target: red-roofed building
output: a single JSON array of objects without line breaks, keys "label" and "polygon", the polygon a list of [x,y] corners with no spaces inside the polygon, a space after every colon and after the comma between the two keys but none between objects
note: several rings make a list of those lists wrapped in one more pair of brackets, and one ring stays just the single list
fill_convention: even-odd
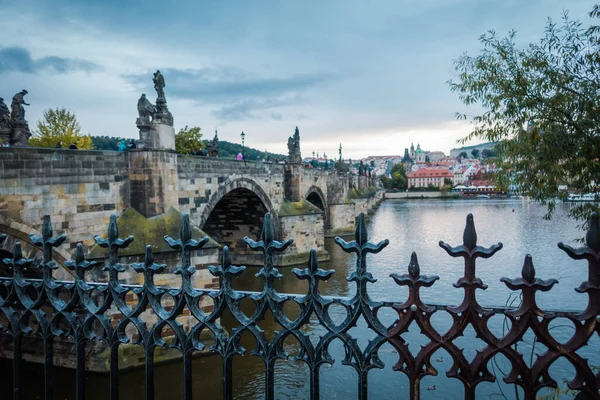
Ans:
[{"label": "red-roofed building", "polygon": [[440,188],[444,185],[444,179],[448,179],[452,182],[453,175],[449,170],[442,168],[435,168],[421,168],[416,171],[407,174],[408,182],[408,187],[415,187],[415,188],[432,186]]}]

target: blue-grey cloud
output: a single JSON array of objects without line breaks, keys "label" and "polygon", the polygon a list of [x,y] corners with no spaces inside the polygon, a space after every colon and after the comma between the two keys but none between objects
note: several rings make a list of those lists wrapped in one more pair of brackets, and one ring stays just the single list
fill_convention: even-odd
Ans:
[{"label": "blue-grey cloud", "polygon": [[[302,103],[303,99],[297,95],[293,97],[261,99],[246,99],[227,104],[212,112],[212,116],[222,121],[238,121],[252,119],[259,119],[264,116],[259,112],[287,106],[297,105]],[[268,116],[275,120],[281,120],[283,115],[276,112],[271,112]]]},{"label": "blue-grey cloud", "polygon": [[[167,96],[196,101],[203,103],[218,103],[235,101],[241,98],[260,98],[285,95],[291,93],[296,93],[327,82],[332,79],[331,75],[324,73],[297,75],[286,77],[254,77],[239,68],[218,66],[199,69],[184,69],[168,68],[161,71],[165,78],[166,86],[165,91]],[[143,73],[145,74],[123,75],[124,79],[140,90],[152,88],[152,73]]]},{"label": "blue-grey cloud", "polygon": [[27,49],[17,46],[0,49],[0,73],[9,72],[21,72],[33,74],[43,71],[47,71],[59,74],[65,74],[70,72],[79,71],[91,72],[95,71],[102,70],[102,67],[95,63],[87,60],[54,56],[48,56],[37,59],[33,59],[30,52]]},{"label": "blue-grey cloud", "polygon": [[[203,104],[217,106],[212,115],[222,121],[236,121],[261,118],[256,112],[260,110],[270,110],[289,105],[298,104],[301,100],[300,93],[314,87],[333,80],[331,75],[325,73],[315,74],[294,75],[287,77],[274,77],[268,78],[255,76],[237,67],[220,66],[197,69],[183,69],[169,68],[161,70],[165,78],[166,85],[165,90],[167,97],[190,100]],[[136,88],[147,93],[152,87],[152,73],[122,75],[122,77]],[[281,120],[284,115],[273,110],[269,115],[272,120]]]}]

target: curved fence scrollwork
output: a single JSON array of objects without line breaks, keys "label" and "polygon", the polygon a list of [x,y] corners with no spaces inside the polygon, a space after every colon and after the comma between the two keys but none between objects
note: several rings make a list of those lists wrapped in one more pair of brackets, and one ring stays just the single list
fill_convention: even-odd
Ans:
[{"label": "curved fence scrollwork", "polygon": [[[184,398],[192,399],[192,354],[205,349],[199,334],[209,330],[214,338],[211,350],[223,359],[222,390],[224,399],[232,399],[233,356],[247,352],[241,345],[241,336],[248,331],[256,340],[257,348],[251,353],[265,361],[265,398],[274,399],[275,361],[288,358],[283,343],[291,334],[301,346],[295,358],[307,364],[309,370],[311,399],[320,398],[320,366],[335,363],[328,346],[336,339],[344,343],[345,355],[342,364],[350,366],[358,373],[358,398],[367,399],[369,370],[385,368],[377,353],[383,344],[389,343],[397,350],[398,360],[392,368],[408,376],[411,391],[405,396],[418,400],[422,378],[439,373],[430,361],[436,350],[443,349],[452,357],[452,365],[445,375],[462,381],[467,399],[474,399],[477,384],[497,379],[488,369],[488,362],[500,353],[510,361],[511,369],[503,381],[520,386],[526,399],[534,399],[540,388],[558,386],[547,370],[560,357],[574,366],[576,375],[567,385],[588,398],[600,398],[600,373],[594,373],[588,361],[576,353],[595,335],[600,334],[600,231],[597,214],[590,218],[585,247],[575,248],[559,243],[559,247],[575,260],[588,260],[588,278],[575,291],[588,295],[588,305],[583,312],[549,312],[541,310],[536,303],[536,293],[551,290],[558,280],[537,278],[531,255],[525,257],[521,277],[500,279],[510,290],[520,292],[523,300],[518,307],[486,308],[478,303],[476,291],[487,287],[476,274],[476,259],[491,257],[502,248],[501,242],[486,248],[478,245],[472,214],[468,214],[462,244],[455,247],[443,242],[438,243],[449,255],[464,259],[464,273],[454,286],[465,291],[459,306],[426,305],[421,299],[420,288],[430,288],[440,277],[421,274],[416,253],[412,254],[407,273],[390,275],[397,285],[408,287],[408,297],[404,303],[376,301],[369,296],[367,284],[376,282],[367,266],[366,255],[378,253],[389,244],[387,239],[376,244],[369,242],[363,214],[358,217],[355,240],[347,242],[338,237],[334,240],[346,252],[356,254],[356,267],[347,280],[356,284],[353,296],[348,298],[323,296],[319,290],[319,281],[327,280],[335,271],[320,269],[313,249],[306,269],[292,269],[297,278],[309,281],[306,294],[281,294],[274,289],[274,282],[282,276],[273,263],[273,256],[286,250],[293,241],[276,241],[271,215],[266,213],[260,240],[245,239],[251,249],[264,253],[264,265],[255,276],[263,280],[263,290],[257,293],[233,290],[232,279],[244,272],[245,266],[233,266],[228,247],[223,248],[219,265],[209,267],[210,273],[221,281],[219,289],[200,289],[193,287],[191,277],[197,270],[191,263],[191,252],[201,251],[209,238],[193,239],[188,215],[184,215],[179,239],[164,237],[169,246],[182,254],[175,273],[181,276],[181,287],[159,287],[154,284],[154,275],[165,271],[165,265],[155,263],[151,246],[146,247],[145,262],[130,265],[136,272],[143,275],[143,285],[124,285],[119,282],[119,274],[126,269],[119,262],[119,250],[127,247],[135,238],[119,238],[115,215],[110,218],[107,238],[94,237],[98,245],[108,250],[108,257],[102,268],[108,272],[108,283],[86,282],[85,272],[100,267],[96,262],[86,260],[82,245],[78,243],[73,259],[66,265],[75,272],[75,281],[67,282],[54,280],[52,272],[57,266],[52,259],[52,250],[65,242],[65,235],[54,237],[50,218],[45,216],[41,237],[31,236],[32,242],[43,250],[43,259],[37,266],[23,256],[20,243],[15,244],[12,259],[2,260],[14,276],[0,279],[0,309],[8,322],[2,329],[13,337],[13,398],[22,398],[22,337],[27,334],[38,334],[44,342],[44,383],[46,398],[53,398],[53,339],[58,336],[70,336],[75,344],[77,399],[84,399],[85,341],[91,339],[103,339],[110,347],[110,399],[119,397],[119,346],[130,341],[124,329],[132,323],[137,331],[134,341],[143,347],[145,354],[146,399],[154,399],[154,352],[157,346],[166,346],[161,330],[168,327],[176,339],[171,343],[181,351],[184,365]],[[548,349],[529,366],[514,346],[530,328],[536,340]],[[455,343],[470,324],[485,345],[470,362]],[[562,345],[551,334],[548,324],[560,315],[575,324],[575,334]],[[415,353],[411,352],[403,336],[414,321],[430,342]],[[361,316],[374,336],[363,349],[349,332]],[[488,322],[494,314],[502,314],[512,322],[510,329],[501,338],[489,331]],[[431,323],[431,316],[443,310],[452,316],[452,324],[446,332],[438,332]],[[269,311],[281,328],[270,341],[259,325]],[[325,332],[315,345],[303,329],[316,317]],[[390,326],[384,326],[377,315],[382,308],[395,309],[399,318]],[[186,307],[198,322],[187,332],[177,320]],[[291,321],[282,308],[287,300],[296,303],[300,310],[299,317]],[[332,305],[343,307],[348,315],[340,324],[333,321],[329,310]],[[227,331],[220,324],[220,318],[228,309],[238,326]],[[24,269],[34,267],[43,270],[43,280],[24,279]],[[255,301],[256,309],[249,317],[240,308],[245,298]],[[158,320],[149,326],[140,315],[151,308]],[[214,306],[211,311],[203,311],[199,301],[206,296],[212,299]],[[111,307],[116,307],[121,315],[116,324],[106,314]],[[166,294],[174,298],[174,306],[167,308],[160,304]],[[137,298],[137,304],[129,305],[125,297],[132,292]],[[29,323],[31,317],[38,322],[34,332]]]}]

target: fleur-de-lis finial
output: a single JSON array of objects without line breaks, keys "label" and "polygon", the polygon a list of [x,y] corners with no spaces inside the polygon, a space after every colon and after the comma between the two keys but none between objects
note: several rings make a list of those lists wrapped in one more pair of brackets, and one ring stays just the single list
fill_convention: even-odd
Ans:
[{"label": "fleur-de-lis finial", "polygon": [[195,272],[195,267],[191,265],[191,252],[202,248],[210,239],[206,236],[197,241],[192,238],[192,228],[188,214],[183,214],[180,233],[180,239],[176,240],[165,234],[164,239],[172,249],[181,251],[181,256],[182,260],[180,265],[176,268],[175,273],[184,276],[184,277],[189,276]]},{"label": "fleur-de-lis finial", "polygon": [[221,264],[217,266],[207,266],[212,275],[218,277],[222,277],[223,281],[223,284],[221,288],[221,292],[225,292],[235,299],[243,297],[241,294],[237,294],[232,288],[231,281],[232,277],[240,275],[246,268],[245,266],[232,266],[232,260],[229,248],[228,246],[224,246],[222,250],[221,259]]},{"label": "fleur-de-lis finial", "polygon": [[512,316],[519,316],[531,311],[537,313],[538,308],[536,302],[535,295],[537,291],[545,292],[550,290],[554,285],[559,282],[555,279],[544,280],[536,278],[536,273],[531,255],[527,254],[525,257],[521,272],[521,278],[511,279],[504,277],[500,279],[509,289],[514,291],[521,290],[523,296],[521,306],[516,310],[508,311],[507,313]]},{"label": "fleur-de-lis finial", "polygon": [[469,213],[466,219],[466,225],[463,234],[463,244],[455,247],[452,247],[441,240],[438,245],[443,248],[447,253],[453,257],[458,257],[475,258],[479,257],[484,258],[488,258],[492,256],[503,247],[503,243],[498,243],[486,248],[477,245],[477,235],[475,227],[473,215]]},{"label": "fleur-de-lis finial", "polygon": [[107,265],[102,270],[109,271],[113,270],[117,272],[122,272],[126,269],[118,262],[118,250],[121,249],[127,248],[134,239],[134,237],[130,236],[124,239],[118,237],[119,233],[118,232],[117,218],[115,214],[111,214],[108,227],[107,239],[104,239],[97,235],[93,238],[100,247],[109,249],[109,256]]},{"label": "fleur-de-lis finial", "polygon": [[309,282],[309,293],[316,297],[318,297],[326,304],[332,301],[320,298],[318,287],[318,280],[325,281],[330,278],[335,271],[333,269],[327,270],[320,269],[318,265],[318,255],[316,249],[311,249],[308,264],[308,268],[303,269],[293,268],[292,271],[299,279],[308,280]]},{"label": "fleur-de-lis finial", "polygon": [[29,236],[33,244],[39,247],[42,247],[43,255],[43,259],[39,267],[43,268],[56,269],[57,267],[56,263],[52,259],[52,254],[53,248],[59,247],[66,239],[65,233],[57,237],[53,237],[53,231],[50,215],[44,215],[42,227],[42,236],[38,236],[31,234]]},{"label": "fleur-de-lis finial", "polygon": [[283,242],[275,241],[275,231],[274,224],[272,220],[272,216],[270,212],[267,212],[264,217],[263,223],[263,227],[261,232],[260,239],[258,242],[246,237],[245,236],[244,240],[252,250],[260,250],[265,254],[271,254],[274,252],[283,252],[293,243],[293,239],[288,239]]},{"label": "fleur-de-lis finial", "polygon": [[151,272],[152,274],[156,273],[157,274],[163,272],[166,267],[166,264],[156,264],[152,251],[152,245],[147,245],[145,249],[145,255],[143,263],[134,263],[130,265],[136,272],[140,273],[144,273]]},{"label": "fleur-de-lis finial", "polygon": [[88,261],[86,260],[82,243],[77,243],[74,259],[65,263],[66,267],[71,270],[75,271],[77,279],[84,280],[85,271],[89,270],[96,265],[97,265],[97,261]]},{"label": "fleur-de-lis finial", "polygon": [[335,242],[347,253],[353,252],[361,255],[367,253],[372,253],[374,254],[379,252],[389,244],[389,240],[387,239],[383,240],[376,244],[368,242],[368,233],[364,213],[360,213],[358,217],[355,233],[355,241],[347,242],[339,237],[335,237]]},{"label": "fleur-de-lis finial", "polygon": [[33,263],[33,259],[27,259],[23,258],[22,248],[20,241],[16,241],[13,247],[13,258],[6,258],[1,261],[8,266],[12,266],[15,278],[20,279],[24,279],[23,273],[25,268],[29,267]]}]

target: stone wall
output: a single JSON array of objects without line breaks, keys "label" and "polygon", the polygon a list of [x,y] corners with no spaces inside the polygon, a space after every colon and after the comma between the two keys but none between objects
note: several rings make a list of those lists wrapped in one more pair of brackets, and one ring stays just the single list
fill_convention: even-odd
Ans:
[{"label": "stone wall", "polygon": [[105,233],[110,214],[114,213],[118,214],[128,206],[129,196],[129,181],[128,162],[125,153],[116,152],[18,148],[0,148],[0,214],[5,220],[19,223],[26,229],[31,228],[40,231],[44,214],[52,215],[53,228],[55,232],[68,232],[67,246],[71,249],[82,240],[87,247],[93,243],[92,235]]},{"label": "stone wall", "polygon": [[290,265],[305,264],[308,260],[309,254],[311,249],[317,250],[319,260],[324,261],[329,259],[329,254],[325,251],[324,220],[322,212],[313,214],[280,216],[280,222],[281,240],[293,238],[294,242],[286,251],[276,263],[283,266]]}]

